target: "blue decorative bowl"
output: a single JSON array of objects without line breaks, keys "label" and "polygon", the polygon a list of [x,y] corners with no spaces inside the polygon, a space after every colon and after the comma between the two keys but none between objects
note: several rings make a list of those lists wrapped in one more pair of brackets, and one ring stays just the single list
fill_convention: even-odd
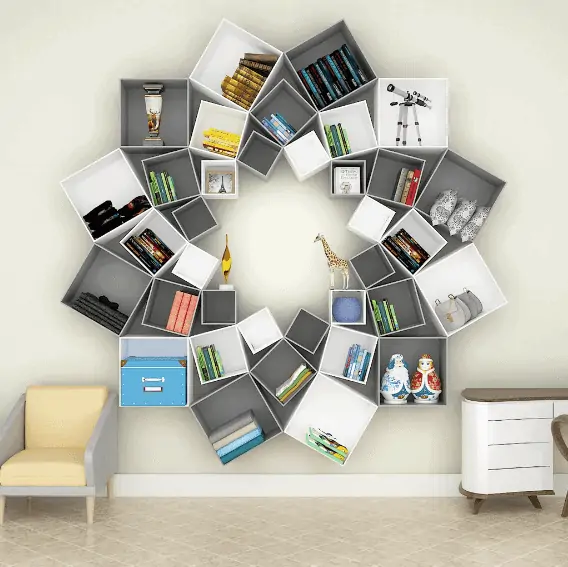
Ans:
[{"label": "blue decorative bowl", "polygon": [[332,309],[332,314],[334,322],[343,323],[358,323],[361,319],[362,309],[361,302],[357,297],[337,297],[333,300]]}]

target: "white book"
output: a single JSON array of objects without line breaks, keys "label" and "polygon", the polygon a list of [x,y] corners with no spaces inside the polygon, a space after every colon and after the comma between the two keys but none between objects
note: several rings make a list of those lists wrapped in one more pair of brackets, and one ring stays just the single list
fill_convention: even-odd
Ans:
[{"label": "white book", "polygon": [[407,176],[409,169],[407,168],[402,168],[400,171],[395,191],[393,197],[392,201],[400,202],[401,197],[404,189]]},{"label": "white book", "polygon": [[334,168],[334,194],[360,194],[364,191],[361,190],[362,186],[361,179],[361,168],[358,166],[339,166]]}]

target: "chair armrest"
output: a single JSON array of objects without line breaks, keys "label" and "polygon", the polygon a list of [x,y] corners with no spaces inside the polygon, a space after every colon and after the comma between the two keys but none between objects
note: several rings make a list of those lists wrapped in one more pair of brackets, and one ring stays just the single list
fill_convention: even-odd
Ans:
[{"label": "chair armrest", "polygon": [[557,447],[564,458],[568,461],[568,447],[562,435],[561,428],[562,424],[568,427],[568,415],[564,414],[557,417],[552,421],[551,428],[554,441]]},{"label": "chair armrest", "polygon": [[117,437],[118,415],[118,397],[114,393],[109,395],[86,447],[84,460],[87,486],[93,486],[98,490],[103,489],[111,476],[118,471],[118,441]]},{"label": "chair armrest", "polygon": [[25,394],[22,394],[16,403],[14,407],[8,416],[6,421],[0,430],[0,466],[17,453],[25,449]]}]

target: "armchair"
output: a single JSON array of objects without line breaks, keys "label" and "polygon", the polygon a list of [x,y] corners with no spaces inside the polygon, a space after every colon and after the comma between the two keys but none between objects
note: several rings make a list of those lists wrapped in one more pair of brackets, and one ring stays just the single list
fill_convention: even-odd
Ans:
[{"label": "armchair", "polygon": [[7,496],[39,497],[43,496],[86,497],[87,523],[93,524],[95,496],[103,492],[106,485],[110,497],[110,480],[118,466],[117,423],[117,395],[100,386],[31,386],[18,400],[0,431],[0,525],[3,524]]},{"label": "armchair", "polygon": [[[554,441],[557,447],[564,458],[568,461],[568,447],[563,437],[561,430],[561,426],[563,425],[568,428],[568,414],[557,416],[552,422],[551,428]],[[561,515],[563,517],[568,517],[568,493],[566,497]]]}]

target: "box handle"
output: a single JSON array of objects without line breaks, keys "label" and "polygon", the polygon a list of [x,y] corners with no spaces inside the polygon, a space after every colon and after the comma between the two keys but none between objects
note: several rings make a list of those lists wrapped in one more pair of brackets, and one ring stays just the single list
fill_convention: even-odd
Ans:
[{"label": "box handle", "polygon": [[165,378],[164,377],[158,378],[156,378],[142,377],[142,382],[165,382]]},{"label": "box handle", "polygon": [[160,393],[163,391],[163,387],[159,386],[145,386],[143,389],[144,392],[153,393]]}]

